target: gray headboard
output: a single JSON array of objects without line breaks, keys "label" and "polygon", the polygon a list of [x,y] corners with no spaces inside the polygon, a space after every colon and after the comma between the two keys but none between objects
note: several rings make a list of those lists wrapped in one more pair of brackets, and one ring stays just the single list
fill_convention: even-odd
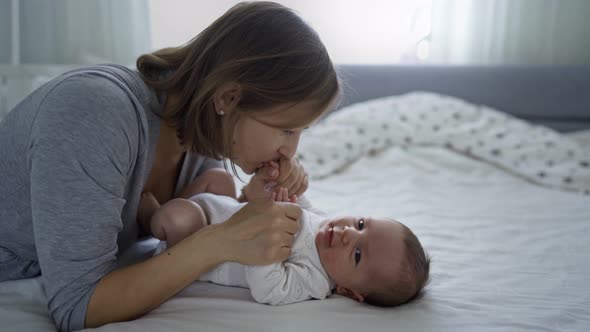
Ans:
[{"label": "gray headboard", "polygon": [[345,83],[343,100],[340,107],[353,103],[379,97],[401,94],[416,90],[429,91],[458,97],[473,103],[486,105],[538,124],[542,124],[560,131],[572,131],[590,128],[590,65],[562,66],[408,66],[394,65],[375,66],[355,65],[340,65],[337,70]]}]

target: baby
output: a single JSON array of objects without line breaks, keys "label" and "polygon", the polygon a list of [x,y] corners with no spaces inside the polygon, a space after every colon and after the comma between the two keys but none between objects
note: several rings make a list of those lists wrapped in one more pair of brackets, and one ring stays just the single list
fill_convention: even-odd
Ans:
[{"label": "baby", "polygon": [[[428,280],[430,260],[416,237],[409,228],[392,219],[350,216],[331,218],[312,208],[305,197],[296,200],[303,210],[299,232],[296,236],[289,259],[283,262],[264,266],[247,266],[230,262],[221,265],[201,276],[200,280],[225,285],[249,288],[255,301],[275,305],[292,303],[314,298],[323,300],[333,292],[358,301],[380,306],[394,306],[408,302],[417,296]],[[246,204],[238,202],[235,198],[207,193],[202,193],[187,199],[174,199],[156,209],[151,221],[151,225],[193,225],[191,231],[208,225],[224,222]],[[276,202],[288,202],[293,200],[284,188],[280,188],[271,195]],[[165,250],[166,244],[162,242],[156,253]]]},{"label": "baby", "polygon": [[[164,217],[152,218],[155,212],[160,208],[160,204],[154,195],[150,192],[143,192],[141,196],[137,214],[137,219],[143,236],[149,234],[159,239],[165,241],[171,246],[199,230],[203,226],[196,220],[181,218],[166,218]],[[235,183],[233,177],[223,169],[217,168],[211,168],[203,171],[190,183],[186,186],[178,193],[177,197],[182,198],[188,198],[197,193],[209,193],[231,197],[235,197]],[[167,206],[173,206],[182,204],[183,200],[176,199],[169,201]],[[165,214],[171,209],[164,209],[158,213]]]}]

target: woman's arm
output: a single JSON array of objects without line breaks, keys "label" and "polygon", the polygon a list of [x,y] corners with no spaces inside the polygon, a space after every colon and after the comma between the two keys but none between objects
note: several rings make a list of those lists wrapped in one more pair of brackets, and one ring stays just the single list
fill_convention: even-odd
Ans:
[{"label": "woman's arm", "polygon": [[115,269],[118,249],[118,234],[134,226],[124,225],[121,216],[126,203],[125,192],[127,182],[133,170],[131,164],[140,155],[138,111],[126,93],[110,79],[93,74],[70,76],[55,86],[39,103],[35,120],[31,128],[28,159],[30,172],[31,215],[34,233],[35,246],[41,271],[41,282],[44,288],[49,311],[60,332],[83,329],[88,302],[100,279]]},{"label": "woman's arm", "polygon": [[148,312],[168,299],[209,270],[222,262],[233,261],[249,265],[266,265],[287,259],[290,255],[294,236],[298,232],[301,209],[293,204],[275,204],[269,201],[263,201],[248,204],[234,215],[225,223],[209,226],[194,234],[158,255],[142,263],[111,272],[100,281],[91,298],[86,315],[86,327],[97,327],[108,323],[133,319]]},{"label": "woman's arm", "polygon": [[151,258],[141,263],[113,271],[108,274],[99,282],[92,295],[87,309],[85,324],[86,328],[93,328],[112,322],[132,320],[152,310],[198,278],[202,274],[226,260],[223,250],[223,245],[214,226],[210,226],[195,234],[159,255]]}]

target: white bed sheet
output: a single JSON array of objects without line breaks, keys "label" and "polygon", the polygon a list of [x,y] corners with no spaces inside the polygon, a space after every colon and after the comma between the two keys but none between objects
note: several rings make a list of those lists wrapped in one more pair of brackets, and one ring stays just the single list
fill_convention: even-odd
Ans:
[{"label": "white bed sheet", "polygon": [[[431,280],[422,299],[401,307],[385,309],[361,305],[337,295],[323,301],[310,301],[286,306],[274,307],[254,303],[247,290],[196,282],[170,300],[142,318],[135,321],[106,325],[97,331],[359,331],[590,331],[590,196],[538,186],[494,167],[441,148],[432,147],[403,149],[393,147],[374,156],[364,157],[340,173],[312,183],[308,196],[315,206],[331,213],[367,214],[394,217],[412,228],[432,256]],[[55,331],[45,308],[42,289],[37,278],[0,283],[0,331]],[[149,255],[157,242],[149,241],[136,245],[126,259]],[[590,131],[576,135],[576,139],[590,143]]]}]

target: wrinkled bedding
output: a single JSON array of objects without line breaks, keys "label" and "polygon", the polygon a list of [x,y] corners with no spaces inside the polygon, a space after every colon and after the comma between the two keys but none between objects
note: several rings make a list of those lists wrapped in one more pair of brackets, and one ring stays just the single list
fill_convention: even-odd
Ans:
[{"label": "wrinkled bedding", "polygon": [[429,92],[418,91],[398,96],[390,96],[359,103],[346,107],[311,129],[311,133],[302,137],[300,157],[313,177],[318,178],[329,176],[346,167],[362,156],[393,147],[441,147],[496,166],[532,182],[549,187],[579,192],[590,195],[590,154],[577,142],[572,139],[546,127],[534,125],[484,105],[473,104],[457,98]]}]

